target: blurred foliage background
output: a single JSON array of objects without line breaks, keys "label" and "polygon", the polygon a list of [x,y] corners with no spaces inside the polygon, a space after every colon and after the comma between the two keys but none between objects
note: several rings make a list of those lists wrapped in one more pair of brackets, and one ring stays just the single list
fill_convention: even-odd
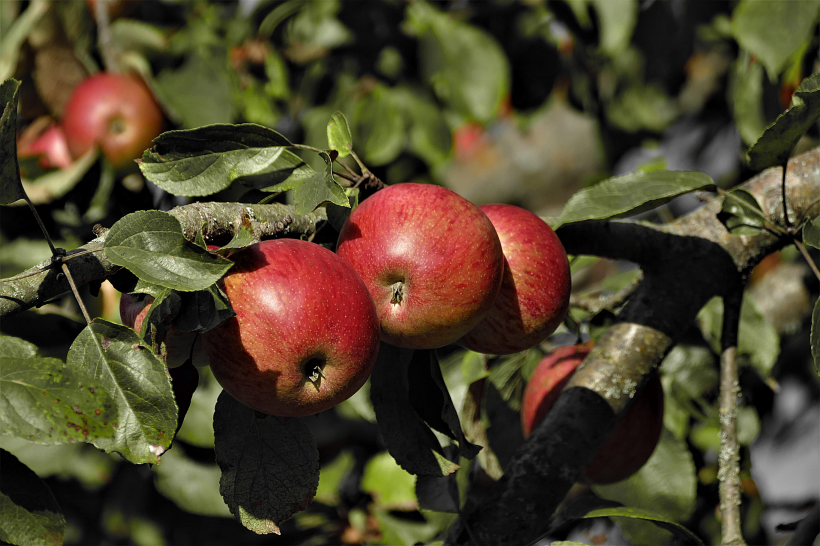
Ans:
[{"label": "blurred foliage background", "polygon": [[[727,188],[752,176],[742,153],[784,109],[801,79],[819,70],[817,25],[820,1],[551,0],[457,0],[442,2],[387,0],[308,0],[219,2],[170,0],[114,0],[98,10],[94,1],[0,1],[0,79],[21,79],[19,130],[60,119],[73,86],[96,71],[137,71],[149,84],[166,116],[167,129],[247,122],[273,127],[293,141],[326,148],[326,123],[337,109],[348,116],[357,152],[378,177],[390,184],[414,180],[446,185],[477,204],[505,201],[547,216],[556,216],[572,193],[606,177],[643,169],[700,170]],[[308,422],[320,448],[322,471],[316,502],[284,524],[282,537],[256,536],[232,519],[218,492],[219,471],[214,462],[212,413],[220,388],[205,367],[184,424],[172,448],[155,467],[131,465],[86,445],[44,447],[2,437],[0,444],[44,478],[65,513],[67,544],[409,544],[432,541],[456,516],[432,509],[437,503],[385,453],[366,392]],[[819,287],[790,251],[767,258],[752,278],[741,334],[743,406],[739,425],[744,456],[744,526],[750,544],[785,543],[795,521],[819,498],[820,389],[808,355],[809,304]],[[598,496],[661,512],[684,524],[708,544],[719,540],[717,481],[718,420],[716,407],[718,335],[721,306],[716,302],[702,310],[698,323],[661,366],[666,394],[665,436],[651,463],[628,482],[594,489]],[[110,225],[128,212],[184,204],[143,179],[136,167],[115,173],[96,159],[49,171],[21,158],[26,187],[59,245],[70,249],[89,240],[93,224]],[[480,356],[451,348],[440,352],[444,374],[457,407],[463,407],[469,385],[485,377],[493,392],[478,410],[489,444],[475,465],[466,464],[456,477],[461,490],[487,487],[519,441],[517,407],[523,382],[540,356],[554,345],[599,335],[613,317],[610,309],[593,313],[574,307],[567,325],[541,347],[503,360],[488,375]],[[64,298],[3,324],[3,332],[37,343],[42,354],[62,358],[84,322],[71,298]],[[28,209],[4,208],[0,217],[0,267],[5,278],[51,256]],[[558,538],[601,544],[662,544],[672,536],[649,524],[598,520],[567,525]],[[580,297],[612,294],[636,279],[633,265],[581,257],[573,262],[574,293]],[[116,320],[118,294],[105,283],[98,298],[86,293],[92,314]],[[698,199],[688,195],[645,216],[662,222],[693,209]],[[214,200],[257,202],[261,196],[232,186]],[[819,143],[815,126],[798,146],[797,153]]]}]

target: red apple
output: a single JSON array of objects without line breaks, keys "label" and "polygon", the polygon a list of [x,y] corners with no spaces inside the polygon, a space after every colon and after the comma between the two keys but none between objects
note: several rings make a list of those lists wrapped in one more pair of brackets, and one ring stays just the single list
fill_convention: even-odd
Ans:
[{"label": "red apple", "polygon": [[504,277],[499,294],[487,316],[472,330],[460,340],[460,344],[469,349],[479,352],[493,354],[509,354],[525,350],[543,341],[558,327],[567,312],[571,288],[571,275],[568,259],[560,240],[549,226],[535,214],[516,206],[500,204],[479,207],[489,218],[498,233],[505,259]]},{"label": "red apple", "polygon": [[[659,441],[663,426],[664,398],[659,373],[653,372],[648,382],[636,395],[625,411],[611,434],[597,452],[593,459],[583,472],[584,477],[594,484],[608,484],[623,480],[635,473],[647,462]],[[572,375],[589,353],[591,345],[561,347],[543,358],[536,367],[525,389],[522,401],[521,419],[524,436],[528,437],[536,425],[543,419]]]},{"label": "red apple", "polygon": [[23,131],[17,143],[17,154],[19,158],[38,157],[39,167],[45,170],[51,169],[65,168],[71,165],[72,158],[68,148],[66,137],[60,126],[44,117],[37,120]]},{"label": "red apple", "polygon": [[[166,364],[169,369],[181,366],[191,357],[196,367],[208,366],[208,362],[202,341],[202,336],[197,336],[197,332],[184,332],[170,326],[165,336]],[[123,324],[132,328],[139,334],[141,330],[143,322],[149,311],[154,300],[152,296],[138,293],[132,294],[121,294],[120,303],[120,316]]]},{"label": "red apple", "polygon": [[236,263],[220,283],[237,315],[202,335],[214,375],[225,390],[244,405],[263,413],[287,417],[311,415],[332,407],[353,395],[367,380],[375,363],[379,346],[379,326],[376,310],[365,285],[351,266],[332,252],[316,244],[295,239],[278,239],[264,241],[236,252],[229,257]]},{"label": "red apple", "polygon": [[435,185],[403,183],[378,191],[355,208],[340,231],[337,251],[362,277],[376,305],[384,341],[402,347],[422,349],[436,348],[454,342],[477,325],[490,309],[499,289],[503,275],[503,255],[498,237],[487,216],[471,203],[450,190]]},{"label": "red apple", "polygon": [[74,89],[65,109],[62,124],[72,154],[75,159],[85,154],[95,145],[99,145],[104,156],[117,168],[122,168],[138,157],[152,145],[152,140],[160,134],[164,123],[162,113],[151,92],[138,76],[110,73],[98,73],[84,80]]}]

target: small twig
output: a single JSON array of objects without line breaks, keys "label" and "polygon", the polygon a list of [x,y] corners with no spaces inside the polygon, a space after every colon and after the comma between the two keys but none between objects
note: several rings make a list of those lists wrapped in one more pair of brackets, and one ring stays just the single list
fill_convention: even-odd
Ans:
[{"label": "small twig", "polygon": [[357,163],[358,164],[363,176],[369,175],[370,171],[363,163],[355,152],[351,150],[350,153],[351,155]]},{"label": "small twig", "polygon": [[788,211],[786,193],[786,174],[788,166],[788,159],[786,159],[782,167],[782,179],[781,186],[782,200],[784,216],[784,222],[787,227],[789,227],[792,225],[788,215]]},{"label": "small twig", "polygon": [[722,545],[727,546],[746,546],[742,533],[740,512],[741,494],[739,445],[737,435],[737,421],[739,385],[737,359],[737,341],[743,290],[739,284],[731,293],[724,297],[724,311],[721,344],[720,414],[721,440],[718,477],[720,481],[719,493],[722,518]]},{"label": "small twig", "polygon": [[61,268],[67,279],[80,309],[88,325],[90,325],[92,321],[84,304],[78,290],[71,273],[66,263],[61,263]]},{"label": "small twig", "polygon": [[26,193],[24,191],[24,197],[42,232],[49,246],[53,256],[57,256],[61,253],[54,246],[52,241],[42,220],[33,204]]},{"label": "small twig", "polygon": [[[47,262],[36,270],[23,273],[4,279],[0,279],[0,283],[4,283],[11,282],[39,274],[43,271],[50,269],[56,266],[58,264],[53,259],[49,259]],[[63,256],[62,261],[64,262],[84,255],[103,251],[103,249],[97,249],[93,250],[84,250]]]},{"label": "small twig", "polygon": [[814,262],[809,253],[803,244],[799,240],[795,239],[794,243],[808,263],[809,266],[812,270],[816,277],[820,280],[820,271],[817,266]]},{"label": "small twig", "polygon": [[109,7],[109,0],[98,0],[95,5],[94,15],[97,28],[98,42],[98,46],[103,62],[104,67],[106,71],[115,71],[116,67],[116,56],[114,51],[115,45],[110,29],[110,23],[108,7]]}]

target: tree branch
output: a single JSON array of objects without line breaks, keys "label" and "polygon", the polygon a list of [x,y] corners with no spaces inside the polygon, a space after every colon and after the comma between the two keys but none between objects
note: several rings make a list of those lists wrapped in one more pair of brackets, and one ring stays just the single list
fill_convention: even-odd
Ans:
[{"label": "tree branch", "polygon": [[[594,255],[637,262],[644,270],[644,279],[619,316],[619,323],[610,328],[589,355],[548,414],[514,456],[501,480],[491,489],[484,500],[454,523],[446,540],[450,544],[471,544],[471,538],[464,530],[465,521],[481,544],[528,544],[549,532],[549,519],[615,423],[638,388],[681,333],[691,326],[699,309],[714,295],[724,296],[741,285],[743,277],[766,255],[790,243],[764,230],[754,236],[732,236],[717,219],[722,199],[711,197],[702,208],[670,224],[659,226],[627,221],[592,221],[562,226],[557,232],[568,253]],[[820,147],[790,160],[785,184],[791,210],[790,218],[798,226],[806,217],[820,187]],[[763,172],[742,185],[754,195],[771,221],[784,226],[780,167]]]},{"label": "tree branch", "polygon": [[[179,220],[185,237],[192,241],[201,228],[206,241],[228,241],[239,227],[248,227],[258,239],[274,236],[308,236],[314,234],[318,225],[326,221],[325,209],[319,209],[307,215],[297,215],[293,207],[281,204],[249,205],[238,203],[194,203],[175,208],[169,212]],[[52,268],[51,259],[9,279],[0,280],[0,323],[32,307],[38,307],[68,292],[70,288],[67,278],[58,269]],[[118,271],[119,267],[110,262],[104,252],[105,234],[70,252],[63,259],[70,267],[77,285],[101,281]]]}]

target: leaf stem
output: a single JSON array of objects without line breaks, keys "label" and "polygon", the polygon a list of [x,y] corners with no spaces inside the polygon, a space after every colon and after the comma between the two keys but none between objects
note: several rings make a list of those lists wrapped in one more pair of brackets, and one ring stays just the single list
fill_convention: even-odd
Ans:
[{"label": "leaf stem", "polygon": [[803,244],[799,240],[795,239],[794,242],[795,245],[808,263],[809,266],[812,270],[816,277],[820,280],[820,270],[814,262],[811,256]]},{"label": "leaf stem", "polygon": [[67,279],[80,309],[86,321],[89,326],[91,325],[92,321],[84,304],[78,290],[71,273],[66,263],[61,263],[61,268]]}]

